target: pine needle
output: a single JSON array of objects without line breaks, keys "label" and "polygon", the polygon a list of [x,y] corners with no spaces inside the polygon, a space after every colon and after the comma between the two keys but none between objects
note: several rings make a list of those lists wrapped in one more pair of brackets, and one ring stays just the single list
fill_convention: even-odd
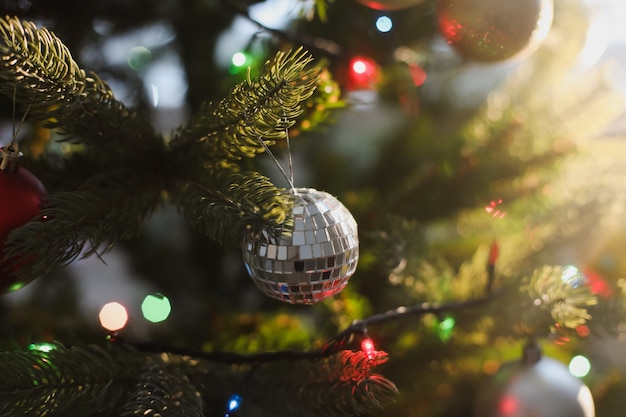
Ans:
[{"label": "pine needle", "polygon": [[313,58],[301,48],[285,53],[279,52],[273,60],[267,62],[259,76],[251,78],[233,88],[226,98],[218,103],[205,103],[185,127],[179,130],[171,145],[177,153],[187,150],[190,144],[194,152],[200,152],[203,156],[217,160],[228,159],[235,160],[245,157],[252,157],[264,151],[264,147],[259,143],[259,137],[270,145],[276,140],[286,138],[286,129],[292,126],[303,111],[301,104],[313,94],[319,80],[319,68],[310,65]]}]

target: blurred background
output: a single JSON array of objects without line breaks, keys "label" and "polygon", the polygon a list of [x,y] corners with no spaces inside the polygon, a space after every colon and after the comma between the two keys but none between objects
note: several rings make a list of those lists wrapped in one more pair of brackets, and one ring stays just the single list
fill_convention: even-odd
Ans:
[{"label": "blurred background", "polygon": [[[497,284],[508,289],[501,298],[481,308],[370,328],[378,348],[391,354],[382,372],[397,384],[401,393],[396,404],[372,415],[465,416],[500,364],[518,357],[529,333],[539,337],[546,353],[566,363],[582,355],[591,367],[578,375],[592,390],[598,416],[621,416],[624,409],[624,282],[626,155],[624,101],[626,97],[626,4],[620,0],[483,0],[336,0],[332,1],[104,0],[89,4],[72,0],[1,0],[2,14],[19,16],[51,29],[66,45],[82,68],[98,73],[126,105],[145,112],[166,141],[206,101],[220,101],[249,71],[254,75],[276,51],[304,45],[327,68],[320,87],[325,94],[290,132],[296,187],[311,187],[334,194],[352,211],[359,225],[361,256],[357,271],[344,292],[313,307],[288,305],[264,296],[247,275],[238,246],[222,246],[191,230],[174,207],[164,204],[146,224],[140,237],[118,245],[102,256],[78,260],[0,299],[0,331],[6,348],[56,340],[66,344],[101,343],[107,334],[100,317],[105,304],[120,303],[128,317],[121,331],[129,338],[211,350],[255,351],[315,348],[357,319],[401,305],[469,299],[482,294],[486,260],[494,241],[498,243]],[[592,319],[565,326],[539,301],[542,288],[533,277],[555,264],[584,281],[599,302],[588,308]],[[22,134],[59,154],[68,146],[54,131],[26,122]],[[16,124],[11,99],[3,98],[0,108],[2,138],[10,139]],[[269,156],[246,162],[281,186],[287,185]],[[275,150],[280,164],[287,165],[287,147],[279,143]],[[46,172],[36,172],[45,185]]]}]

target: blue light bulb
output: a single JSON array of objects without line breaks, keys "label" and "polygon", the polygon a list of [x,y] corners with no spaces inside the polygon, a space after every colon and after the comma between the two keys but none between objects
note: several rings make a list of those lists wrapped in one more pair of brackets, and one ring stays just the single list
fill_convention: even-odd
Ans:
[{"label": "blue light bulb", "polygon": [[242,399],[239,395],[235,394],[233,394],[229,399],[227,408],[229,412],[235,411],[240,407],[242,400]]},{"label": "blue light bulb", "polygon": [[380,32],[384,33],[389,32],[392,28],[393,27],[393,23],[391,19],[387,16],[381,16],[377,18],[376,23],[376,27]]}]

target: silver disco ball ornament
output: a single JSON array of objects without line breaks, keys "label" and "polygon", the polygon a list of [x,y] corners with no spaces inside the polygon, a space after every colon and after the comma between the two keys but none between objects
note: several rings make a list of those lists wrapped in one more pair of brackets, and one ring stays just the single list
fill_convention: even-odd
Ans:
[{"label": "silver disco ball ornament", "polygon": [[294,202],[292,211],[281,227],[276,230],[264,230],[248,233],[243,239],[243,260],[252,279],[260,290],[269,297],[293,304],[313,304],[339,292],[344,288],[356,268],[359,256],[357,223],[346,207],[330,194],[310,188],[297,188],[292,191]]}]

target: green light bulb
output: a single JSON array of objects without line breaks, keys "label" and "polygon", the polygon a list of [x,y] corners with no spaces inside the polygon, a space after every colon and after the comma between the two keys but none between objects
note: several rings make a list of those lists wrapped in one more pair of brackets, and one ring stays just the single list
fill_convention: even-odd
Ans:
[{"label": "green light bulb", "polygon": [[441,340],[445,342],[451,338],[455,325],[455,319],[451,316],[447,316],[439,322],[437,328],[437,332]]},{"label": "green light bulb", "polygon": [[49,352],[55,349],[56,347],[54,343],[42,342],[40,343],[31,343],[28,347],[28,349],[32,351]]},{"label": "green light bulb", "polygon": [[153,323],[161,322],[167,319],[171,311],[171,305],[169,299],[162,294],[156,293],[157,294],[152,294],[145,297],[141,305],[142,313],[145,319]]}]

